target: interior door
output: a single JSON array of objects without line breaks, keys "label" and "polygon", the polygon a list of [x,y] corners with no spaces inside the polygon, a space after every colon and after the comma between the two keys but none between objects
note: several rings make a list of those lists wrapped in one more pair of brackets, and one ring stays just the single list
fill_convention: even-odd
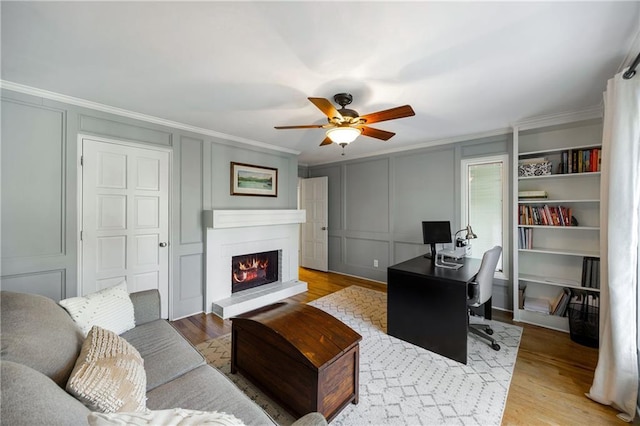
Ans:
[{"label": "interior door", "polygon": [[301,208],[306,210],[306,223],[302,224],[301,249],[301,257],[300,262],[301,266],[326,272],[328,269],[328,177],[316,177],[318,178],[303,179],[301,182]]},{"label": "interior door", "polygon": [[118,284],[121,280],[126,279],[129,292],[158,289],[161,297],[161,314],[163,318],[168,318],[168,267],[169,151],[100,141],[83,138],[82,143],[82,232],[81,293],[85,295]]}]

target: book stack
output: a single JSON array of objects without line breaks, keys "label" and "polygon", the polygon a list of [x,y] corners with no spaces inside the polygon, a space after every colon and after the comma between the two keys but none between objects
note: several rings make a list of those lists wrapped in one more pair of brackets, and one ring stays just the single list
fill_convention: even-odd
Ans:
[{"label": "book stack", "polygon": [[566,150],[561,153],[561,161],[558,168],[558,173],[563,174],[574,173],[597,172],[601,171],[601,148],[591,148],[587,149]]},{"label": "book stack", "polygon": [[519,205],[519,225],[533,225],[556,226],[572,226],[572,209],[564,206],[550,206],[546,204],[543,206],[539,206]]},{"label": "book stack", "polygon": [[544,298],[524,297],[524,309],[528,311],[541,313],[545,314],[549,314],[551,310],[550,302],[548,299]]},{"label": "book stack", "polygon": [[595,257],[584,257],[583,259],[581,287],[600,289],[600,259]]},{"label": "book stack", "polygon": [[568,288],[563,288],[562,290],[554,300],[551,306],[551,314],[557,316],[565,316],[566,314],[568,305],[571,298],[571,290]]},{"label": "book stack", "polygon": [[533,228],[519,228],[519,249],[533,249]]}]

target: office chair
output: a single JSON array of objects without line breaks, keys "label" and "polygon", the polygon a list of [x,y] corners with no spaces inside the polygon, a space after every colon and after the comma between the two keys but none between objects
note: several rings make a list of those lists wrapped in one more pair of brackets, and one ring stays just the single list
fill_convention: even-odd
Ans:
[{"label": "office chair", "polygon": [[[496,246],[484,253],[479,270],[469,286],[467,304],[468,308],[468,322],[471,315],[471,308],[481,306],[492,297],[492,290],[494,273],[502,251],[501,246]],[[469,331],[476,335],[489,340],[492,348],[497,351],[500,350],[500,345],[490,336],[494,332],[488,324],[473,324],[469,323]]]}]

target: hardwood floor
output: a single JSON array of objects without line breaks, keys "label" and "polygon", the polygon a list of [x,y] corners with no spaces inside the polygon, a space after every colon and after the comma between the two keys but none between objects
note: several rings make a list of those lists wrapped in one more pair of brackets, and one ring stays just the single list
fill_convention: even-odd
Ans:
[{"label": "hardwood floor", "polygon": [[[523,334],[504,412],[502,425],[537,425],[541,424],[560,425],[625,425],[616,417],[617,411],[589,400],[584,394],[589,391],[597,361],[598,351],[572,342],[568,334],[522,323],[516,323],[523,327]],[[306,303],[352,285],[356,285],[380,291],[386,292],[386,284],[333,273],[324,273],[300,268],[300,280],[307,282],[309,287],[307,292],[290,298],[285,301]],[[231,322],[212,315],[198,314],[172,323],[192,344],[196,344],[231,332]],[[513,324],[510,313],[494,310],[493,319]]]}]

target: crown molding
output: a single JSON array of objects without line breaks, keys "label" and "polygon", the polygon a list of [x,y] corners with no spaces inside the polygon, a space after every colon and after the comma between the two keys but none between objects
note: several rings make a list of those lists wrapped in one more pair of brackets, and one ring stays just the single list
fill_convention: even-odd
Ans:
[{"label": "crown molding", "polygon": [[182,130],[200,134],[262,148],[296,155],[300,155],[300,151],[273,145],[262,142],[218,132],[213,130],[190,125],[161,118],[107,105],[57,93],[5,80],[0,80],[0,88],[47,99],[74,105],[120,116]]},{"label": "crown molding", "polygon": [[581,110],[556,114],[544,115],[530,118],[517,122],[512,126],[520,131],[549,126],[565,124],[574,122],[583,121],[602,118],[604,109],[602,105],[597,105]]}]

